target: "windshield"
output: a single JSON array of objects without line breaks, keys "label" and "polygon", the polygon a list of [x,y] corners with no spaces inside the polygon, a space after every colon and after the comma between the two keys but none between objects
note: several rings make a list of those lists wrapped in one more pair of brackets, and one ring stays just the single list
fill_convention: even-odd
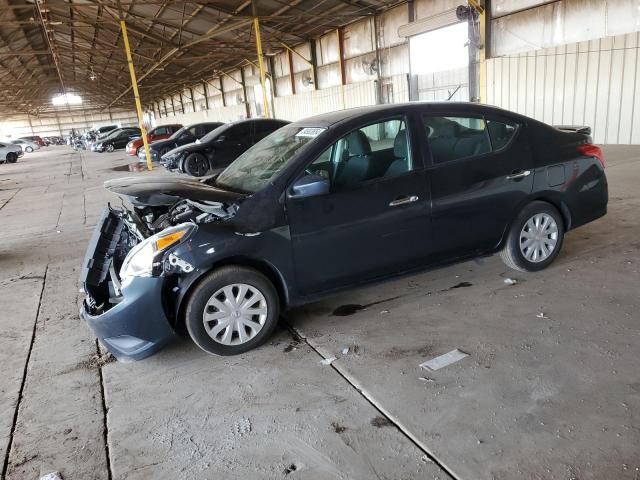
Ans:
[{"label": "windshield", "polygon": [[221,173],[216,180],[216,184],[233,189],[248,192],[256,192],[266,186],[269,181],[284,168],[293,156],[325,129],[323,129],[288,126],[280,129],[266,137],[242,154]]}]

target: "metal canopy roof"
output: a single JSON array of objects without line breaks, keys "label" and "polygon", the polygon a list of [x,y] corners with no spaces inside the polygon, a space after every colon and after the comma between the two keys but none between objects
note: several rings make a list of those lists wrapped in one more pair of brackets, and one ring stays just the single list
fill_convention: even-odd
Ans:
[{"label": "metal canopy roof", "polygon": [[[54,95],[65,92],[79,94],[83,99],[82,110],[121,107],[134,108],[119,22],[118,0],[12,0],[0,0],[0,105],[5,115],[21,112],[38,113],[56,110],[50,101]],[[245,58],[256,60],[256,53],[251,1],[232,0],[208,1],[164,0],[121,0],[121,6],[126,22],[143,102],[150,102],[214,75],[216,71],[234,68],[245,62]],[[327,31],[385,10],[403,2],[396,0],[261,0],[256,2],[261,25],[263,46],[266,52],[273,53],[283,50],[282,42],[293,45],[318,36]]]}]

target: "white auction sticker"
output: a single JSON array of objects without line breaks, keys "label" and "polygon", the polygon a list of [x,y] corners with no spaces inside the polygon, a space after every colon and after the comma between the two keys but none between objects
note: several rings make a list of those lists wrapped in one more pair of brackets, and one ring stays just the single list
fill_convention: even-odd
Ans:
[{"label": "white auction sticker", "polygon": [[314,127],[306,127],[301,130],[295,135],[298,137],[308,137],[312,138],[316,137],[326,130],[326,128]]}]

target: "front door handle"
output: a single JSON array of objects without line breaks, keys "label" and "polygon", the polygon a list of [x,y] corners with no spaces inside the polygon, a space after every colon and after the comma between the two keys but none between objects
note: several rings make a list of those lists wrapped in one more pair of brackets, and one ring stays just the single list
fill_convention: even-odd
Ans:
[{"label": "front door handle", "polygon": [[528,176],[532,173],[531,170],[523,170],[525,171],[515,172],[506,176],[506,179],[509,180],[517,179],[526,177]]},{"label": "front door handle", "polygon": [[397,199],[390,202],[389,205],[391,207],[399,206],[402,205],[415,202],[419,199],[419,197],[414,195],[415,196],[406,196],[398,198]]}]

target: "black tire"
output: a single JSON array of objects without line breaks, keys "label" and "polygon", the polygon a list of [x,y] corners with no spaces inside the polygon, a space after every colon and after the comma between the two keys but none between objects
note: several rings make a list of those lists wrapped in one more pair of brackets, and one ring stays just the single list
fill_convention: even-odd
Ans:
[{"label": "black tire", "polygon": [[191,176],[196,177],[202,177],[206,175],[210,168],[209,160],[203,155],[199,153],[191,153],[184,159],[183,164],[183,168],[184,172]]},{"label": "black tire", "polygon": [[18,155],[17,154],[13,152],[9,152],[6,157],[6,161],[9,163],[16,163],[18,159]]},{"label": "black tire", "polygon": [[[535,201],[525,206],[513,223],[510,229],[506,243],[500,254],[503,261],[508,267],[518,271],[531,272],[542,270],[551,264],[559,254],[562,246],[565,230],[563,218],[559,211],[552,205],[543,201]],[[521,247],[521,235],[528,221],[537,215],[547,215],[553,219],[557,228],[557,233],[555,239],[555,245],[547,257],[542,260],[532,261],[524,256]],[[543,237],[553,239],[550,234]]]},{"label": "black tire", "polygon": [[[273,285],[264,275],[253,269],[240,266],[226,266],[215,270],[206,275],[197,285],[188,298],[185,311],[185,324],[190,337],[198,347],[210,354],[227,356],[240,354],[259,346],[268,339],[277,325],[280,307],[277,293]],[[210,308],[207,304],[216,292],[231,284],[245,284],[258,290],[266,302],[267,313],[261,329],[254,336],[244,343],[233,345],[225,345],[213,339],[205,329],[203,317],[206,308]],[[210,324],[214,329],[218,320],[213,320]],[[239,338],[236,334],[235,338]]]},{"label": "black tire", "polygon": [[109,143],[104,148],[105,151],[108,152],[113,152],[115,150],[114,145]]},{"label": "black tire", "polygon": [[28,145],[25,149],[25,151],[29,153],[33,152],[33,148],[29,146]]}]

